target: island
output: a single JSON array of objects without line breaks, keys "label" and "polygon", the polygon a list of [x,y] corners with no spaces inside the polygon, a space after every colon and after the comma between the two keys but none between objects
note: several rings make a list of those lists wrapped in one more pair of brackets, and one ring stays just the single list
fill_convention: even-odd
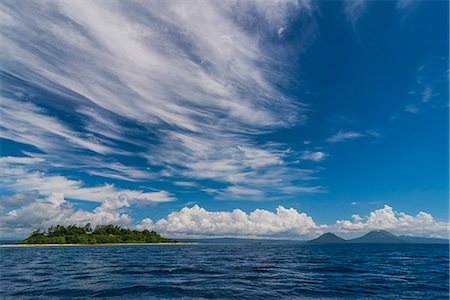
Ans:
[{"label": "island", "polygon": [[322,235],[315,239],[308,241],[307,244],[373,244],[449,244],[449,239],[431,238],[420,237],[406,236],[397,236],[387,231],[383,230],[374,230],[360,237],[352,239],[346,240],[332,233],[326,233]]},{"label": "island", "polygon": [[31,245],[34,244],[57,244],[61,245],[68,244],[82,244],[86,245],[97,244],[126,244],[163,243],[181,243],[171,239],[165,238],[153,231],[145,230],[141,231],[124,228],[113,225],[99,225],[94,228],[93,229],[89,223],[84,226],[69,225],[71,226],[53,226],[44,231],[38,230],[35,231],[27,238],[19,243]]}]

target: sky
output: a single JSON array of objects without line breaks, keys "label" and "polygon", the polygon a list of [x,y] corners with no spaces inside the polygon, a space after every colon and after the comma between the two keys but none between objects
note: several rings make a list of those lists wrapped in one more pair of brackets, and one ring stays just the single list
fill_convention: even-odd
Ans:
[{"label": "sky", "polygon": [[381,228],[397,234],[446,237],[449,231],[448,119],[449,95],[449,1],[245,1],[30,1],[26,4],[6,0],[0,2],[1,83],[0,104],[0,237],[24,237],[35,229],[58,224],[113,224],[141,229],[150,229],[171,237],[256,237],[305,239],[330,231],[346,237]]}]

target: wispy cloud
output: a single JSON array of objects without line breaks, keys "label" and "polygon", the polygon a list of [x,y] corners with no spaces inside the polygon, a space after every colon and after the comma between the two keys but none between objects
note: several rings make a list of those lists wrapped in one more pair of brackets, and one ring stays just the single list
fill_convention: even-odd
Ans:
[{"label": "wispy cloud", "polygon": [[[261,43],[264,32],[255,33],[249,24],[240,22],[251,16],[257,22],[264,23],[269,32],[278,32],[289,25],[293,18],[313,18],[314,5],[308,1],[256,2],[248,1],[198,2],[195,7],[184,1],[156,2],[85,1],[29,2],[25,8],[12,0],[0,3],[6,21],[2,25],[2,53],[0,60],[5,73],[51,94],[57,100],[37,99],[13,94],[14,84],[8,81],[8,96],[0,100],[4,112],[2,137],[34,146],[44,152],[41,156],[56,165],[67,168],[79,168],[90,174],[109,178],[136,181],[157,176],[156,172],[140,167],[125,165],[118,159],[109,156],[134,156],[138,159],[146,158],[149,169],[163,169],[160,173],[180,181],[191,179],[210,179],[226,183],[231,197],[240,189],[234,186],[240,178],[248,178],[247,189],[259,189],[264,193],[268,183],[279,189],[294,184],[295,174],[306,173],[289,165],[289,158],[280,147],[258,142],[255,137],[282,127],[291,126],[304,118],[303,106],[279,91],[272,79],[283,80],[283,75],[272,76],[276,60],[272,59],[268,43]],[[309,27],[305,25],[301,30],[308,30],[302,48],[314,35]],[[66,160],[60,148],[63,144],[73,160]],[[134,151],[123,151],[123,142],[132,145]],[[65,119],[58,118],[62,113],[69,117],[71,124]],[[129,132],[129,128],[135,128],[137,132]],[[52,110],[56,110],[60,113],[52,115]]]},{"label": "wispy cloud", "polygon": [[409,104],[404,107],[404,111],[409,113],[416,114],[419,112],[419,108],[415,105],[413,104]]},{"label": "wispy cloud", "polygon": [[68,145],[68,147],[79,148],[89,150],[97,153],[104,154],[113,152],[115,151],[92,136],[82,136],[74,132],[57,119],[47,115],[45,111],[30,103],[17,101],[0,96],[0,112],[3,116],[0,120],[0,137],[35,146],[37,148],[46,152],[51,152],[63,145]]},{"label": "wispy cloud", "polygon": [[415,7],[420,4],[421,1],[415,0],[398,0],[397,3],[397,8],[400,10],[409,10]]},{"label": "wispy cloud", "polygon": [[425,88],[422,93],[422,102],[424,102],[424,103],[429,101],[433,95],[433,91],[431,87],[429,86],[425,87]]},{"label": "wispy cloud", "polygon": [[67,198],[97,202],[102,202],[109,201],[123,197],[131,201],[135,201],[143,204],[174,201],[175,199],[168,191],[146,192],[138,190],[120,189],[111,184],[107,184],[96,186],[86,186],[83,181],[70,179],[64,176],[47,174],[38,170],[34,170],[25,164],[30,162],[30,158],[16,158],[6,157],[0,159],[0,167],[2,171],[2,175],[0,182],[4,190],[27,192],[34,192],[38,194],[48,196],[55,192],[64,193]]},{"label": "wispy cloud", "polygon": [[310,151],[304,151],[301,156],[300,159],[305,160],[318,161],[322,161],[326,156],[327,155],[323,152],[319,151],[314,152]]},{"label": "wispy cloud", "polygon": [[343,2],[343,9],[346,16],[349,21],[355,26],[361,16],[366,10],[368,0],[346,0],[344,1]]},{"label": "wispy cloud", "polygon": [[147,156],[151,164],[164,166],[169,177],[178,176],[200,180],[207,179],[227,184],[226,188],[214,191],[221,198],[232,198],[256,200],[250,196],[265,199],[275,193],[289,194],[285,188],[294,185],[298,185],[298,181],[306,182],[313,179],[312,175],[316,171],[309,169],[302,169],[295,165],[289,165],[290,161],[296,160],[294,155],[287,149],[283,149],[283,145],[273,144],[257,145],[243,136],[232,134],[194,134],[167,132],[167,141],[152,148]]},{"label": "wispy cloud", "polygon": [[364,136],[364,135],[358,132],[352,131],[339,131],[334,135],[328,138],[327,139],[326,141],[331,143],[342,142],[344,141],[356,139]]}]

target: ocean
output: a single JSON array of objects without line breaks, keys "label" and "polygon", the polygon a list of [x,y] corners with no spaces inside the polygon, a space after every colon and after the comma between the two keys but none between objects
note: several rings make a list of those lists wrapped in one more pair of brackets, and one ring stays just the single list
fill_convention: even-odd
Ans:
[{"label": "ocean", "polygon": [[449,245],[380,244],[374,245],[310,245],[280,242],[276,243],[232,243],[210,244],[167,245],[74,246],[68,247],[0,247],[0,299],[82,299],[93,298],[116,299],[274,299],[427,299],[449,299]]}]

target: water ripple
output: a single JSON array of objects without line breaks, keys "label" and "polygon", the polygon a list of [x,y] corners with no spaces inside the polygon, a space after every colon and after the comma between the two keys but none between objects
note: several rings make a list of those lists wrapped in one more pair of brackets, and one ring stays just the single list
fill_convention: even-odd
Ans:
[{"label": "water ripple", "polygon": [[319,298],[390,299],[449,299],[449,248],[445,245],[323,245],[281,244],[252,244],[194,245],[83,247],[32,247],[0,248],[0,299],[84,299],[88,298],[153,299],[231,299]]}]

